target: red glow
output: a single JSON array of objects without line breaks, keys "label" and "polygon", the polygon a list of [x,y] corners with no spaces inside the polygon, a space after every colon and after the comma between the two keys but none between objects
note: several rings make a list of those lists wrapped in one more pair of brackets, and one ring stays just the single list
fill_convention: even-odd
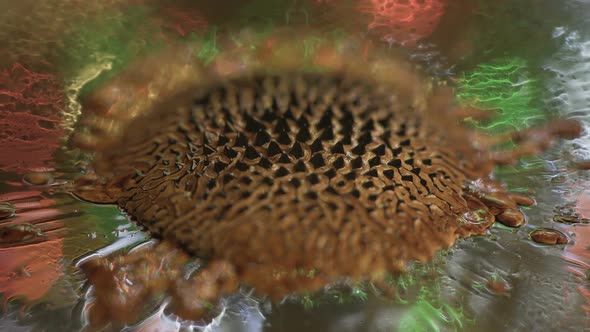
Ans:
[{"label": "red glow", "polygon": [[[578,277],[580,281],[580,285],[575,288],[586,300],[586,304],[582,306],[586,313],[586,317],[590,319],[590,287],[586,281],[590,274],[590,228],[588,225],[566,226],[565,230],[576,234],[575,240],[572,245],[566,246],[562,257],[571,264],[565,265],[565,269],[569,271]],[[584,190],[575,197],[576,205],[576,212],[583,218],[590,218],[590,190]],[[579,184],[581,188],[588,188],[589,182]]]},{"label": "red glow", "polygon": [[411,46],[421,39],[425,38],[432,34],[436,28],[445,10],[445,6],[442,0],[360,0],[361,11],[371,14],[373,18],[367,27],[391,43],[395,43],[403,45]]},{"label": "red glow", "polygon": [[19,298],[27,304],[42,299],[63,274],[63,241],[66,229],[61,221],[52,220],[60,216],[60,210],[48,207],[56,205],[54,200],[44,198],[38,191],[27,191],[0,195],[0,201],[8,200],[12,201],[17,209],[16,216],[2,221],[0,226],[31,224],[44,235],[16,242],[0,243],[0,293],[6,302],[14,298]]},{"label": "red glow", "polygon": [[49,220],[60,217],[62,213],[56,209],[39,209],[37,210],[33,210],[19,213],[8,221],[7,221],[2,224],[9,224],[30,223],[36,223]]},{"label": "red glow", "polygon": [[582,306],[586,314],[586,318],[590,318],[590,286],[585,282],[587,279],[590,272],[590,253],[588,249],[590,245],[590,227],[586,226],[573,227],[571,226],[565,229],[576,234],[576,240],[573,245],[566,246],[566,249],[562,255],[562,256],[569,264],[563,267],[577,277],[580,282],[576,289],[586,300],[586,304]]},{"label": "red glow", "polygon": [[16,62],[11,68],[0,71],[0,170],[22,173],[30,169],[46,167],[51,165],[52,155],[59,146],[59,140],[64,134],[59,114],[64,108],[64,96],[59,84],[53,75],[37,73]]},{"label": "red glow", "polygon": [[588,219],[590,219],[590,189],[579,194],[576,200],[577,201],[576,208],[576,212],[582,217]]},{"label": "red glow", "polygon": [[23,298],[28,302],[32,302],[42,298],[59,278],[63,274],[61,266],[62,250],[63,245],[61,238],[56,240],[48,241],[30,245],[6,248],[0,248],[0,291],[7,300],[14,298]]},{"label": "red glow", "polygon": [[40,191],[24,191],[22,192],[14,192],[10,193],[0,194],[0,202],[22,200],[33,198],[38,196],[42,196]]}]

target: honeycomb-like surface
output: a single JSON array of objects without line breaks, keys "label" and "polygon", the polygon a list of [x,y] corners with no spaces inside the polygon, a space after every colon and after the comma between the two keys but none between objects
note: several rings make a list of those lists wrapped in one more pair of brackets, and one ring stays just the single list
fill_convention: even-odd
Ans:
[{"label": "honeycomb-like surface", "polygon": [[[305,74],[234,79],[215,87],[188,92],[160,105],[151,113],[134,121],[115,146],[101,153],[95,162],[97,173],[110,181],[110,197],[154,234],[177,243],[194,255],[230,261],[247,281],[256,284],[278,274],[297,283],[272,286],[274,291],[284,286],[286,291],[310,286],[311,278],[292,275],[290,271],[313,271],[324,282],[343,276],[361,278],[400,270],[407,261],[429,259],[435,251],[454,242],[458,234],[472,232],[461,228],[470,205],[462,193],[470,167],[463,158],[474,151],[457,146],[457,137],[466,132],[460,126],[446,127],[442,110],[428,115],[407,106],[385,87],[335,75]],[[493,221],[493,216],[483,221],[479,233]]]}]

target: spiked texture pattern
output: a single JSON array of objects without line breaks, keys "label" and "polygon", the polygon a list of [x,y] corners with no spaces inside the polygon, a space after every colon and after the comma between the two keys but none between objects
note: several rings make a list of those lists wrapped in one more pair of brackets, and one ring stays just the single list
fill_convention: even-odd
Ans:
[{"label": "spiked texture pattern", "polygon": [[[80,180],[79,196],[106,204],[115,202],[154,234],[180,246],[195,256],[228,263],[233,270],[231,284],[246,283],[278,300],[291,292],[317,289],[325,284],[345,278],[379,280],[387,273],[401,271],[408,261],[428,261],[439,248],[450,246],[459,237],[482,233],[497,219],[516,226],[524,222],[516,204],[532,204],[530,199],[508,193],[487,177],[496,160],[469,143],[473,132],[458,124],[443,102],[432,102],[428,112],[414,108],[396,96],[388,84],[378,84],[342,74],[285,74],[279,75],[265,74],[239,77],[206,87],[188,89],[133,120],[110,148],[101,147],[94,163],[97,178],[89,188]],[[525,142],[527,135],[522,133],[514,136]],[[504,163],[510,158],[496,157]]]}]

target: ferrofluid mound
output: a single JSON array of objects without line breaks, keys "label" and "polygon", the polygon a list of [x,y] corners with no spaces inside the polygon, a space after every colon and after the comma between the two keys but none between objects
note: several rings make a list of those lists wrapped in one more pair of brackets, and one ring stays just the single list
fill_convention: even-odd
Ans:
[{"label": "ferrofluid mound", "polygon": [[[508,192],[489,177],[493,166],[511,161],[519,155],[541,152],[554,137],[572,138],[579,134],[580,129],[576,122],[557,120],[548,126],[499,137],[482,136],[458,121],[466,114],[455,109],[447,89],[436,87],[428,99],[429,84],[420,85],[418,77],[394,78],[371,69],[364,71],[332,67],[322,71],[285,70],[281,71],[254,70],[186,86],[116,127],[116,136],[106,135],[114,126],[104,126],[104,121],[86,121],[86,136],[76,140],[95,152],[92,174],[78,181],[77,195],[90,201],[117,204],[154,235],[178,246],[194,256],[208,260],[210,265],[199,272],[197,286],[183,293],[192,298],[201,296],[210,302],[240,283],[251,286],[261,293],[279,299],[291,293],[316,290],[329,283],[341,280],[380,282],[387,273],[400,272],[409,261],[428,261],[438,249],[450,246],[459,238],[482,233],[496,220],[517,227],[525,221],[517,206],[533,204],[532,199]],[[490,152],[492,148],[511,139],[521,145],[514,150]],[[388,73],[399,74],[402,64],[391,61],[385,67]]]}]

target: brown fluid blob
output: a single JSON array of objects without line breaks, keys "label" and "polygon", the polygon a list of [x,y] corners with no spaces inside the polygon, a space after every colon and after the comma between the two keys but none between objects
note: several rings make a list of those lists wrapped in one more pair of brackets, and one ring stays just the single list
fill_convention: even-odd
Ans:
[{"label": "brown fluid blob", "polygon": [[512,227],[518,227],[523,225],[525,221],[523,216],[521,212],[515,209],[509,209],[502,212],[496,216],[497,221],[507,226]]},{"label": "brown fluid blob", "polygon": [[[116,129],[117,136],[108,136],[102,121],[80,145],[95,152],[94,171],[78,181],[77,196],[99,203],[116,203],[153,234],[181,247],[193,256],[209,259],[210,263],[201,270],[188,291],[171,291],[176,310],[193,319],[202,314],[203,301],[211,302],[243,282],[276,301],[293,292],[313,291],[339,279],[381,281],[386,274],[402,271],[407,262],[430,260],[438,249],[452,245],[458,238],[484,233],[496,219],[510,226],[520,226],[525,222],[518,205],[533,205],[534,201],[521,195],[510,193],[488,177],[495,164],[511,163],[514,158],[541,151],[556,137],[570,137],[581,130],[576,122],[557,120],[544,128],[536,128],[499,139],[488,145],[479,133],[460,125],[451,103],[452,95],[447,89],[437,89],[431,99],[417,103],[413,90],[418,79],[400,80],[361,72],[333,70],[322,74],[285,71],[275,74],[241,75],[214,83],[186,87],[176,95],[154,104],[123,125],[108,126]],[[90,279],[96,284],[97,302],[110,303],[118,271],[110,270],[106,281]],[[524,147],[492,154],[487,151],[503,140],[517,140]],[[129,301],[141,301],[149,290],[129,292]],[[118,313],[101,310],[96,316],[118,319]],[[84,126],[92,127],[92,121],[82,121]],[[105,264],[98,271],[108,270]]]},{"label": "brown fluid blob", "polygon": [[0,219],[3,219],[8,218],[15,215],[16,209],[14,205],[12,203],[8,202],[0,202]]},{"label": "brown fluid blob", "polygon": [[[554,210],[555,214],[552,220],[559,223],[568,224],[589,223],[590,220],[584,217],[582,213],[578,213],[580,212],[577,205],[573,204],[566,204],[561,206],[557,206]],[[579,195],[582,197],[584,195]]]},{"label": "brown fluid blob", "polygon": [[[226,262],[218,261],[214,261],[209,264],[205,270],[188,280],[175,280],[170,288],[171,298],[171,310],[177,315],[184,319],[193,320],[198,320],[207,314],[217,301],[220,294],[228,294],[234,292],[237,288],[238,281],[232,266]],[[210,282],[215,279],[214,283]]]},{"label": "brown fluid blob", "polygon": [[[210,264],[211,268],[198,275],[190,275],[186,278],[187,272],[185,268],[187,264],[191,259],[187,254],[176,247],[164,242],[155,246],[151,245],[144,246],[126,255],[120,255],[113,259],[98,258],[83,262],[80,267],[94,287],[95,299],[89,304],[88,315],[90,328],[98,329],[108,324],[112,321],[119,323],[129,324],[137,321],[141,312],[148,309],[153,298],[161,297],[163,293],[171,294],[172,300],[171,305],[177,314],[186,319],[197,319],[203,316],[207,311],[209,301],[213,302],[221,294],[227,293],[222,289],[224,276],[232,277],[231,267],[226,264],[218,267],[215,263]],[[216,283],[208,283],[213,279]],[[236,287],[230,285],[232,290]],[[231,271],[228,275],[225,271]]]},{"label": "brown fluid blob", "polygon": [[533,241],[540,243],[549,245],[562,244],[568,244],[568,237],[563,233],[557,230],[548,228],[540,228],[531,232],[530,236]]},{"label": "brown fluid blob", "polygon": [[553,221],[560,223],[570,224],[583,223],[581,222],[588,223],[588,220],[577,216],[569,215],[571,216],[563,215],[557,215],[553,217]]},{"label": "brown fluid blob", "polygon": [[504,296],[509,296],[509,295],[511,288],[510,284],[507,281],[500,277],[496,276],[492,276],[486,283],[486,287],[492,292],[497,295]]},{"label": "brown fluid blob", "polygon": [[582,161],[578,161],[574,163],[574,167],[580,170],[590,170],[590,160],[584,160]]},{"label": "brown fluid blob", "polygon": [[25,174],[24,179],[25,183],[26,182],[33,185],[45,185],[49,184],[53,181],[53,177],[50,173],[40,172],[32,172]]}]

